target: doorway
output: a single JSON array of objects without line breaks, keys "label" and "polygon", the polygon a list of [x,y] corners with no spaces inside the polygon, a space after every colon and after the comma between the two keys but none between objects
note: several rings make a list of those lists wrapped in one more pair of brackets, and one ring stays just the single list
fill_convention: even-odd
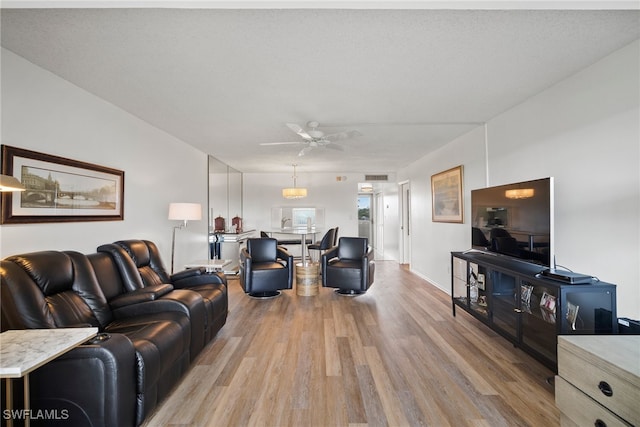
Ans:
[{"label": "doorway", "polygon": [[358,222],[358,237],[364,237],[368,239],[370,244],[373,244],[372,235],[372,194],[358,194],[357,208]]}]

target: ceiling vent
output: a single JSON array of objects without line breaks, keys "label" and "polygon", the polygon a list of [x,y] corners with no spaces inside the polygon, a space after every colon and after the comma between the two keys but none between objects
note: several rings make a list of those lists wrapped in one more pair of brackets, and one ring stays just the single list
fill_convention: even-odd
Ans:
[{"label": "ceiling vent", "polygon": [[366,174],[364,180],[367,181],[388,181],[388,175],[384,174],[376,175],[370,175]]}]

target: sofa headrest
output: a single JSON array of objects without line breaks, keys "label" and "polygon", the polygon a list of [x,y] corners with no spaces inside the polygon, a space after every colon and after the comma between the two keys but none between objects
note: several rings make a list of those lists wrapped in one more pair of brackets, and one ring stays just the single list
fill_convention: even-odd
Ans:
[{"label": "sofa headrest", "polygon": [[80,325],[103,326],[111,321],[112,314],[94,271],[86,255],[73,251],[43,251],[7,257],[2,263],[2,307],[6,309],[4,300],[8,298],[18,309],[11,313],[10,323],[14,326],[30,328],[39,327],[72,327]]},{"label": "sofa headrest", "polygon": [[74,280],[73,267],[71,260],[68,255],[62,252],[54,251],[42,251],[19,255],[11,256],[6,259],[20,266],[30,277],[37,285],[45,296],[49,296],[72,289]]},{"label": "sofa headrest", "polygon": [[[127,291],[133,291],[145,286],[143,282],[138,269],[127,250],[121,246],[114,243],[112,244],[107,244],[101,245],[96,249],[100,253],[107,253],[111,258],[117,267],[118,273],[120,275],[123,286]],[[109,299],[119,292],[114,293],[112,288],[108,292]],[[106,272],[102,270],[97,272],[99,276],[103,275]],[[94,258],[90,260],[94,263],[94,267],[96,267]],[[106,264],[107,267],[113,267],[109,264]]]},{"label": "sofa headrest", "polygon": [[125,249],[137,267],[139,268],[147,266],[150,264],[150,256],[149,249],[147,245],[144,241],[140,240],[120,240],[113,243]]},{"label": "sofa headrest", "polygon": [[122,240],[113,243],[122,248],[129,256],[139,271],[145,286],[157,285],[163,283],[170,283],[171,281],[162,262],[158,248],[153,242],[146,240]]}]

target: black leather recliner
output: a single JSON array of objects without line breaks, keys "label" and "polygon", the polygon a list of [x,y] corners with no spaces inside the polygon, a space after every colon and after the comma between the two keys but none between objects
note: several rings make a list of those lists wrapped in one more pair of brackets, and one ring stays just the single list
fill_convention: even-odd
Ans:
[{"label": "black leather recliner", "polygon": [[128,291],[135,291],[143,287],[156,286],[162,284],[171,284],[176,289],[186,289],[199,293],[204,300],[206,311],[205,332],[204,344],[206,345],[216,334],[226,322],[228,311],[227,277],[220,273],[209,273],[203,268],[187,269],[169,276],[162,262],[158,248],[153,242],[145,240],[122,240],[109,244],[102,245],[96,250],[110,255],[119,268],[124,284]]},{"label": "black leather recliner", "polygon": [[137,289],[130,291],[123,280],[118,267],[113,259],[108,253],[99,252],[87,255],[111,309],[120,317],[138,314],[148,310],[157,310],[161,307],[168,311],[180,311],[189,317],[191,325],[190,350],[190,357],[193,362],[205,345],[205,330],[207,313],[204,299],[197,293],[189,290],[175,289],[170,284],[161,284],[145,287],[140,279],[134,276],[130,278],[129,285],[133,280]]},{"label": "black leather recliner", "polygon": [[[190,358],[189,353],[191,332],[189,317],[175,304],[148,304],[139,309],[119,310],[110,306],[87,256],[73,251],[44,251],[8,257],[0,263],[0,287],[3,330],[92,326],[109,335],[109,339],[93,344],[81,345],[38,369],[30,374],[32,409],[68,409],[75,425],[108,426],[140,425],[145,418],[169,392],[189,366]],[[152,290],[158,297],[172,291],[171,284]]]},{"label": "black leather recliner", "polygon": [[375,265],[373,250],[369,247],[367,238],[353,237],[340,237],[338,244],[323,254],[321,258],[322,272],[322,286],[336,288],[337,293],[348,295],[354,295],[366,292],[373,283],[374,279]]},{"label": "black leather recliner", "polygon": [[277,245],[277,240],[273,238],[253,238],[247,240],[246,245],[241,251],[240,258],[240,282],[245,292],[254,297],[263,298],[278,296],[281,289],[292,289],[293,281],[293,256],[282,247]]}]

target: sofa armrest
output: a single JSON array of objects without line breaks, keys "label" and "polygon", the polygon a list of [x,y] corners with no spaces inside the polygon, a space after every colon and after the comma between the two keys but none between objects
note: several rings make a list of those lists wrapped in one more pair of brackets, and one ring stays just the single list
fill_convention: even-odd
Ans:
[{"label": "sofa armrest", "polygon": [[277,258],[284,259],[282,260],[287,260],[292,256],[285,247],[279,246],[277,246],[276,250],[276,254]]},{"label": "sofa armrest", "polygon": [[138,289],[134,291],[128,292],[118,295],[110,300],[109,304],[112,310],[116,310],[123,307],[150,301],[155,301],[173,290],[173,286],[170,284],[160,284]]},{"label": "sofa armrest", "polygon": [[335,246],[330,249],[324,252],[321,256],[321,262],[323,266],[323,267],[332,259],[337,257],[338,251],[338,246]]},{"label": "sofa armrest", "polygon": [[205,269],[201,267],[202,268],[192,268],[183,270],[173,274],[170,277],[171,282],[187,279],[191,277],[201,275]]},{"label": "sofa armrest", "polygon": [[94,344],[83,344],[62,355],[31,373],[30,377],[32,410],[56,410],[57,415],[67,417],[65,422],[70,425],[121,426],[134,424],[136,415],[136,354],[133,344],[125,335],[113,334],[109,338]]},{"label": "sofa armrest", "polygon": [[227,284],[226,276],[222,273],[213,272],[215,273],[207,272],[205,268],[196,268],[192,269],[187,269],[174,274],[171,277],[172,285],[177,289],[189,288],[190,287],[211,284]]}]

